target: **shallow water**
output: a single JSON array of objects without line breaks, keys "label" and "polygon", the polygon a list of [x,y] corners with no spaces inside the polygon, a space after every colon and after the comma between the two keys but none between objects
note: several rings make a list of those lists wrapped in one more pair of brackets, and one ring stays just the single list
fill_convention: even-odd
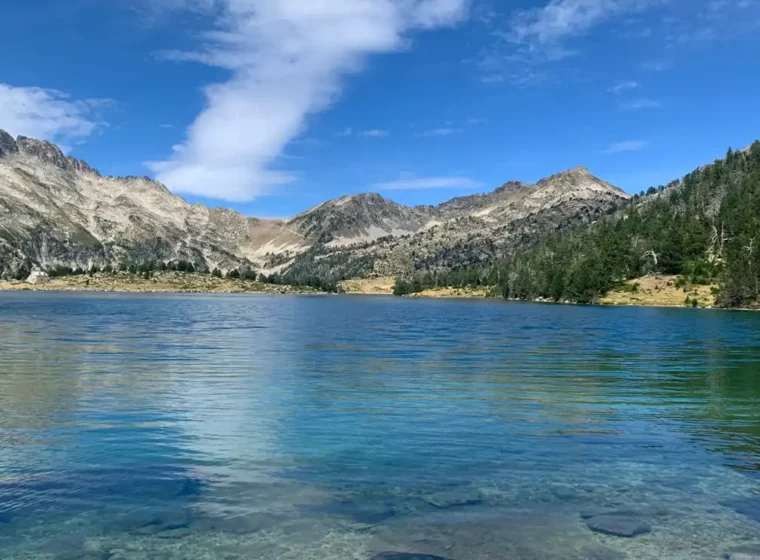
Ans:
[{"label": "shallow water", "polygon": [[[382,551],[426,553],[456,560],[719,559],[736,547],[760,542],[760,314],[696,310],[628,309],[513,304],[494,301],[445,301],[358,297],[175,296],[12,293],[0,295],[0,558],[5,559],[368,559]],[[583,517],[608,511],[649,525],[650,533],[627,538],[590,531]]]}]

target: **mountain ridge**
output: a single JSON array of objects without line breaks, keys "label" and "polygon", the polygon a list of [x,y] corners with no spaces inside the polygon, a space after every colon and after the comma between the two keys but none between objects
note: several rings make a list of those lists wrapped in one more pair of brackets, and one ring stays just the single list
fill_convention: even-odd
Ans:
[{"label": "mountain ridge", "polygon": [[[136,262],[167,262],[185,260],[202,269],[253,269],[269,273],[287,271],[304,254],[314,249],[344,251],[352,246],[361,251],[374,244],[380,254],[390,239],[416,238],[411,245],[428,248],[426,233],[434,231],[438,243],[442,237],[484,237],[513,223],[542,214],[552,230],[579,217],[584,220],[603,214],[616,203],[629,197],[621,190],[593,176],[584,166],[563,171],[532,184],[511,181],[490,192],[454,198],[437,205],[404,206],[377,193],[358,193],[331,199],[284,220],[268,220],[247,216],[230,209],[190,203],[149,177],[106,177],[86,162],[66,155],[52,142],[20,136],[15,138],[0,129],[0,276],[19,276],[32,268],[62,266],[90,269]],[[564,205],[573,207],[561,212],[556,207]]]}]

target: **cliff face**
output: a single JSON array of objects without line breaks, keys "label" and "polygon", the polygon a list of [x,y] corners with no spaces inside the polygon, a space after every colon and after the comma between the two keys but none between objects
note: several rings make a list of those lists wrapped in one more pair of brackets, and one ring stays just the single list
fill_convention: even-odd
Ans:
[{"label": "cliff face", "polygon": [[229,210],[188,203],[157,182],[144,177],[105,177],[82,161],[64,155],[56,145],[24,137],[13,138],[0,129],[0,276],[17,276],[34,267],[49,268],[60,266],[83,268],[187,260],[202,269],[254,268],[285,271],[316,250],[327,254],[340,252],[356,259],[372,254],[373,270],[395,269],[394,260],[420,259],[434,265],[455,266],[466,263],[445,248],[469,245],[477,249],[483,240],[508,248],[513,241],[595,218],[628,196],[579,167],[529,185],[511,181],[489,194],[458,198],[436,207],[405,207],[375,194],[352,195],[326,202],[288,220],[258,220]]}]

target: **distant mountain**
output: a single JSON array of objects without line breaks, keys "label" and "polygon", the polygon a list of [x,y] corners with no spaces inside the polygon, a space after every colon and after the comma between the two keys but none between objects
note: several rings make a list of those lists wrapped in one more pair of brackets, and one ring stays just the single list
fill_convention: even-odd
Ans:
[{"label": "distant mountain", "polygon": [[437,206],[406,207],[374,194],[358,194],[330,200],[287,220],[259,220],[229,210],[188,203],[161,184],[146,177],[106,177],[79,159],[64,155],[55,144],[23,137],[14,138],[0,129],[0,277],[21,277],[33,268],[53,269],[60,266],[85,269],[188,261],[201,270],[249,269],[295,275],[327,275],[340,279],[353,275],[394,274],[420,267],[457,267],[501,256],[517,247],[531,244],[541,234],[596,220],[630,197],[580,166],[530,185],[512,181],[490,193],[456,198]]}]

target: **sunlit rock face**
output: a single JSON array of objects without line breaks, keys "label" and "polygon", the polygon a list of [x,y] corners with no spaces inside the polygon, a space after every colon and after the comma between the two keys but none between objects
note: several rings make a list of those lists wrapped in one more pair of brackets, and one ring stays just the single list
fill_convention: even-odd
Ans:
[{"label": "sunlit rock face", "polygon": [[456,198],[437,206],[406,207],[372,193],[346,196],[320,204],[288,220],[264,220],[245,216],[232,210],[192,204],[173,194],[163,185],[146,177],[106,177],[82,161],[66,155],[54,144],[25,137],[14,138],[0,130],[0,277],[21,277],[34,268],[52,269],[58,266],[87,270],[128,263],[190,261],[199,270],[250,268],[266,272],[284,272],[312,257],[312,247],[322,254],[339,254],[349,270],[359,276],[380,273],[395,274],[413,265],[441,267],[463,267],[493,259],[517,247],[527,245],[542,234],[597,219],[629,196],[579,166],[529,185],[512,180],[490,193]]}]

